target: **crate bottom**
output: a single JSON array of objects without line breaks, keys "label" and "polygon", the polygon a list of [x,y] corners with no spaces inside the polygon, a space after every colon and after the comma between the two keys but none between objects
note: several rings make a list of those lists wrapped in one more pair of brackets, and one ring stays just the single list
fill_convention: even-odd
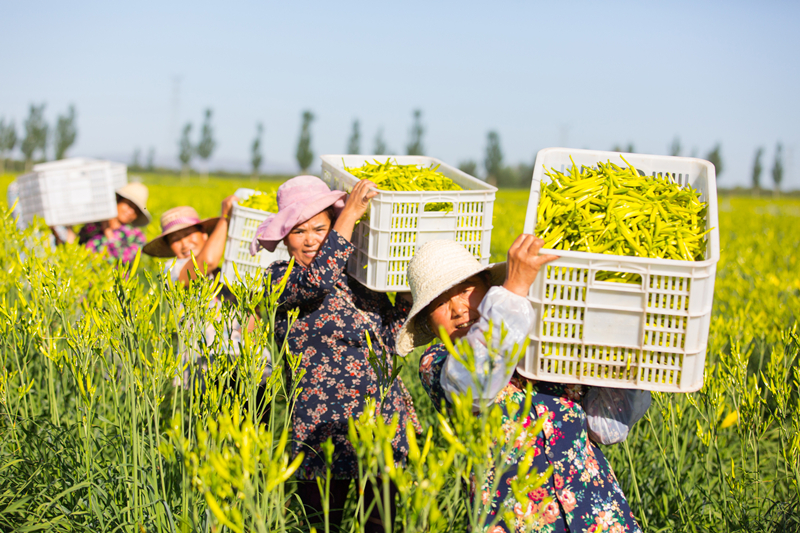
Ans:
[{"label": "crate bottom", "polygon": [[618,347],[531,340],[527,353],[519,362],[517,369],[522,375],[533,379],[552,382],[669,392],[694,392],[702,387],[706,347],[697,352],[661,351],[645,348]]}]

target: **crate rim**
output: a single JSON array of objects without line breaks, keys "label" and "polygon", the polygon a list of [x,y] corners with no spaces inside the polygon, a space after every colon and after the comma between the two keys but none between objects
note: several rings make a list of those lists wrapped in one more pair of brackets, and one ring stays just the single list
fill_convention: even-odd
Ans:
[{"label": "crate rim", "polygon": [[468,181],[477,186],[477,189],[466,189],[458,191],[396,191],[377,189],[380,193],[387,193],[398,194],[402,196],[424,193],[447,193],[449,192],[462,194],[467,193],[497,193],[497,188],[481,180],[462,171],[456,167],[452,166],[437,158],[432,156],[416,155],[379,155],[341,154],[326,154],[320,155],[323,165],[327,165],[341,172],[353,181],[359,179],[334,162],[339,161],[344,157],[353,157],[362,158],[366,161],[382,158],[393,159],[398,160],[398,158],[419,158],[426,159],[441,166],[448,167],[459,174]]},{"label": "crate rim", "polygon": [[[537,175],[539,170],[548,171],[547,166],[543,163],[539,165],[540,160],[552,153],[571,155],[573,154],[590,155],[604,154],[598,157],[627,156],[652,158],[659,160],[697,164],[704,166],[710,171],[707,177],[709,181],[707,221],[711,224],[716,222],[709,233],[707,249],[711,257],[700,261],[693,261],[659,258],[650,258],[591,252],[542,248],[540,253],[544,253],[561,256],[549,265],[558,266],[570,266],[559,264],[561,257],[591,260],[611,260],[616,257],[628,263],[654,263],[660,266],[694,267],[702,268],[712,266],[720,260],[719,229],[715,169],[712,163],[701,158],[625,152],[559,147],[548,147],[538,151],[535,160],[528,202],[530,204],[534,186],[542,181]],[[530,229],[532,233],[536,228],[527,228],[527,217],[531,210],[527,208],[525,225],[523,231]],[[537,199],[537,213],[539,203]],[[634,168],[640,168],[634,164]]]}]

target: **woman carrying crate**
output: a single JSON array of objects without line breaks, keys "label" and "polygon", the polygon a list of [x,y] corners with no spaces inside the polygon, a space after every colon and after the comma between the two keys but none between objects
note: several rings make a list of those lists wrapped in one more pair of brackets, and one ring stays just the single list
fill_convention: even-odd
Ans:
[{"label": "woman carrying crate", "polygon": [[[378,352],[384,349],[391,367],[390,354],[395,352],[394,339],[410,308],[407,296],[399,295],[394,306],[385,294],[371,291],[346,274],[346,263],[355,249],[350,242],[355,224],[366,212],[375,192],[373,183],[365,180],[355,185],[350,195],[340,191],[332,191],[316,176],[298,176],[284,183],[277,191],[278,213],[265,220],[258,229],[251,248],[253,254],[262,246],[271,252],[283,240],[295,261],[281,300],[276,334],[287,339],[291,351],[302,355],[301,367],[305,372],[299,382],[302,392],[296,400],[293,413],[293,454],[304,452],[303,462],[295,475],[299,478],[298,493],[312,519],[321,522],[322,502],[316,480],[327,473],[322,446],[330,437],[334,445],[329,521],[337,527],[342,522],[344,505],[350,482],[359,476],[355,452],[348,439],[348,420],[363,413],[366,396],[380,400],[378,379],[369,362],[368,335]],[[405,430],[408,419],[420,430],[409,392],[398,378],[388,392],[382,414],[388,423],[394,414],[399,415],[399,426],[393,444],[395,460],[401,464],[409,453]],[[286,261],[276,261],[266,271],[273,281],[282,279],[290,264]],[[367,531],[384,531],[376,504],[365,526]],[[287,329],[287,312],[296,308],[300,314],[291,329]],[[366,490],[365,505],[369,508],[373,491]]]},{"label": "woman carrying crate", "polygon": [[[133,260],[141,247],[145,244],[146,239],[140,227],[146,226],[150,222],[151,217],[146,207],[148,196],[148,190],[146,186],[140,183],[130,183],[116,191],[117,207],[117,217],[107,221],[86,224],[81,229],[78,235],[78,243],[97,253],[105,253],[112,259],[126,263]],[[63,237],[56,233],[58,240],[69,241],[69,236]]]},{"label": "woman carrying crate", "polygon": [[191,261],[192,254],[198,266],[207,275],[212,276],[222,263],[228,229],[228,220],[234,203],[239,199],[232,195],[224,199],[221,205],[220,216],[201,220],[195,209],[189,206],[179,206],[164,212],[161,218],[162,233],[144,246],[143,252],[154,257],[175,259],[167,264],[165,268],[173,282],[186,285],[197,276]]},{"label": "woman carrying crate", "polygon": [[[432,344],[420,358],[420,376],[424,387],[439,410],[452,402],[454,395],[465,395],[471,388],[474,411],[495,403],[503,409],[504,429],[522,433],[497,449],[510,467],[496,476],[493,467],[482,487],[475,487],[475,501],[486,513],[485,529],[493,533],[508,531],[606,531],[625,532],[640,531],[612,470],[599,448],[587,436],[608,445],[625,439],[629,427],[642,416],[649,405],[649,392],[594,388],[585,395],[582,386],[539,382],[522,377],[515,369],[518,353],[534,323],[534,313],[526,296],[541,267],[558,257],[537,254],[545,242],[531,235],[520,235],[508,250],[508,262],[484,267],[464,248],[453,241],[432,241],[421,247],[410,262],[407,273],[414,304],[397,339],[398,352],[404,356],[415,347],[427,345],[444,331],[451,339],[464,338],[474,351],[476,374],[471,373],[440,343]],[[532,447],[534,452],[533,467],[542,474],[551,466],[554,471],[541,487],[528,494],[529,503],[518,503],[510,485],[525,454]],[[530,413],[521,415],[517,408],[525,403],[528,386],[532,393]],[[541,417],[545,418],[543,430],[537,434],[525,432]],[[513,513],[514,523],[505,521]],[[491,341],[493,350],[486,349]]]},{"label": "woman carrying crate", "polygon": [[[165,263],[164,272],[173,283],[186,286],[198,275],[191,260],[193,256],[202,273],[211,278],[215,277],[223,260],[229,217],[237,197],[233,195],[223,199],[219,217],[201,219],[194,208],[187,206],[181,206],[170,209],[161,216],[162,233],[144,246],[143,252],[154,257],[174,259]],[[192,363],[205,371],[213,361],[207,361],[194,350],[188,350],[184,348],[182,352],[182,377],[176,379],[176,383],[181,382],[187,386],[193,373]],[[224,324],[223,329],[224,337],[223,350],[229,354],[236,355],[241,335],[241,325],[235,320],[230,324]],[[204,341],[209,347],[214,344],[216,337],[215,324],[207,323],[204,329]],[[219,309],[224,298],[232,297],[224,287],[220,294],[210,302],[210,306]],[[270,371],[269,362],[261,382],[263,383]],[[269,359],[269,355],[265,350],[264,358]],[[264,391],[258,388],[259,395]]]}]

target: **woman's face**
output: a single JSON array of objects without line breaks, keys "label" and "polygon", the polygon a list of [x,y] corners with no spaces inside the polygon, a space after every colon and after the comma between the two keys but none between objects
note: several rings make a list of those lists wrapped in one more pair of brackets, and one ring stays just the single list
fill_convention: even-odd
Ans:
[{"label": "woman's face", "polygon": [[432,332],[438,336],[440,327],[444,328],[445,332],[453,339],[460,338],[467,334],[470,328],[479,318],[478,308],[489,288],[482,276],[473,276],[442,294],[430,304],[428,318]]},{"label": "woman's face", "polygon": [[117,218],[120,223],[124,225],[130,224],[135,221],[138,217],[137,209],[132,202],[126,199],[121,199],[117,204],[118,215]]},{"label": "woman's face", "polygon": [[312,263],[331,228],[331,219],[327,210],[318,214],[309,220],[294,227],[289,234],[284,238],[284,242],[291,256],[294,257],[296,262],[306,267]]},{"label": "woman's face", "polygon": [[197,226],[192,226],[170,234],[164,237],[176,257],[180,259],[185,259],[190,257],[192,253],[197,256],[203,248],[208,238],[208,234],[203,231]]}]

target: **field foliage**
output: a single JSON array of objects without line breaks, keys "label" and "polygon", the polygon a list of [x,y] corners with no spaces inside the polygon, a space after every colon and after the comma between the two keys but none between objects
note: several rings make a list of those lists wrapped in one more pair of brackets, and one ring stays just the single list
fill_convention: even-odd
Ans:
[{"label": "field foliage", "polygon": [[[40,224],[19,233],[5,208],[0,214],[0,360],[0,530],[12,531],[306,531],[308,523],[294,497],[291,473],[296,465],[287,453],[291,400],[297,392],[290,378],[300,372],[297,358],[271,335],[279,287],[253,280],[234,289],[238,304],[225,306],[216,327],[256,314],[261,317],[253,331],[244,333],[237,357],[221,358],[202,375],[193,364],[186,375],[176,354],[188,351],[199,360],[210,355],[202,340],[203,325],[216,315],[207,305],[223,282],[205,280],[183,290],[171,286],[159,275],[159,265],[148,258],[129,268],[117,268],[77,246],[50,248],[47,230]],[[604,448],[644,531],[800,531],[800,373],[797,322],[800,311],[800,200],[722,198],[720,206],[721,258],[718,269],[704,388],[695,394],[655,394],[652,408],[623,444]],[[388,488],[374,481],[392,479],[399,489],[398,517],[391,517],[395,531],[461,531],[481,521],[484,510],[467,506],[470,475],[480,478],[486,455],[498,433],[498,413],[489,406],[475,416],[467,406],[456,407],[449,418],[439,417],[418,382],[415,355],[408,358],[401,374],[412,393],[425,433],[417,439],[405,469],[386,461],[392,428],[369,410],[351,424],[351,438],[359,454],[362,486],[350,488],[353,494]],[[252,181],[146,176],[154,221],[146,230],[148,238],[158,234],[158,215],[174,205],[193,204],[202,216],[217,216],[222,198]],[[497,261],[523,225],[528,191],[500,191],[495,209],[492,256]],[[344,526],[358,532],[364,516],[363,498],[353,497]],[[272,376],[264,381],[263,349],[273,354]],[[277,182],[259,182],[261,190],[277,187]],[[0,185],[4,189],[12,176],[1,176]]]}]

